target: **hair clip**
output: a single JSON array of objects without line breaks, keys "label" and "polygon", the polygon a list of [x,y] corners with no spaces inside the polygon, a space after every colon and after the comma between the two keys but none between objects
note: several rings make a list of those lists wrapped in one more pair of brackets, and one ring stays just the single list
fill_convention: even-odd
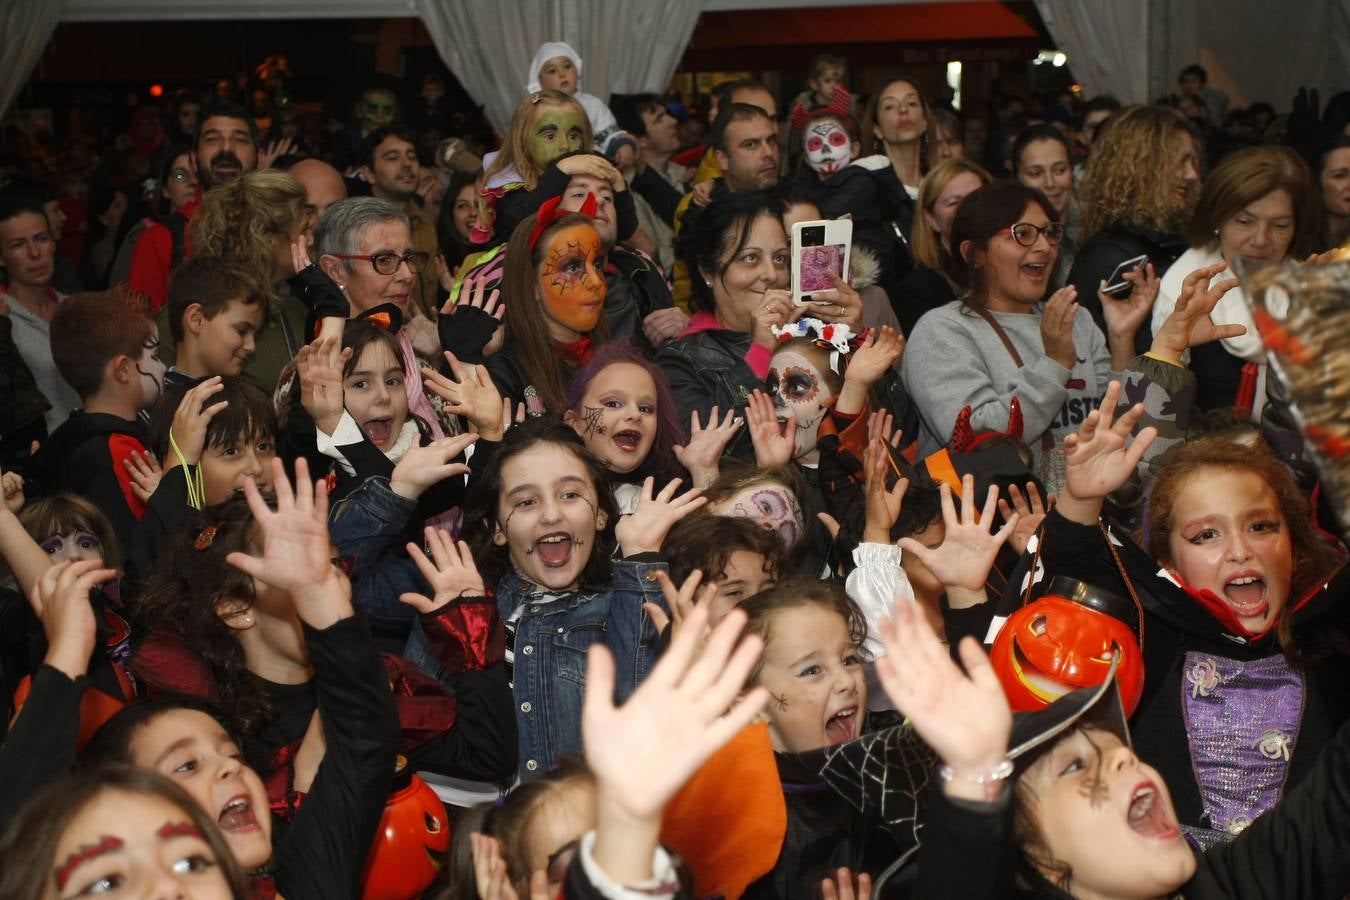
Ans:
[{"label": "hair clip", "polygon": [[780,326],[772,326],[771,331],[781,344],[797,338],[807,338],[812,340],[824,349],[830,349],[830,368],[838,375],[839,369],[840,355],[851,352],[851,341],[854,336],[848,325],[840,323],[827,323],[812,317],[805,317],[795,322]]},{"label": "hair clip", "polygon": [[530,101],[532,105],[537,105],[541,101],[542,97],[542,92],[534,92],[530,97]]},{"label": "hair clip", "polygon": [[[538,239],[547,228],[560,219],[574,211],[559,208],[563,197],[559,196],[551,198],[543,203],[539,209],[536,222],[531,231],[528,245],[531,252],[535,249]],[[590,219],[594,220],[598,206],[594,194],[588,192],[587,196],[580,209],[576,211]]]},{"label": "hair clip", "polygon": [[203,529],[197,536],[194,542],[194,548],[198,551],[203,551],[209,548],[212,544],[219,530],[219,525],[210,525]]}]

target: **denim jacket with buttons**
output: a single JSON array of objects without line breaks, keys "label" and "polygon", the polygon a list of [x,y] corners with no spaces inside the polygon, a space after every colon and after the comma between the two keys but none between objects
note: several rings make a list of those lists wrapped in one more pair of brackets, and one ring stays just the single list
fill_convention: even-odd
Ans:
[{"label": "denim jacket with buttons", "polygon": [[606,644],[615,661],[615,703],[626,700],[655,663],[658,632],[643,608],[645,601],[667,606],[654,574],[667,566],[652,553],[614,562],[612,583],[609,590],[595,593],[575,590],[543,603],[545,593],[512,571],[499,582],[495,596],[502,619],[507,620],[518,607],[522,607],[514,631],[513,691],[518,726],[520,776],[527,781],[553,768],[559,755],[582,755],[581,720],[588,647],[596,643]]}]

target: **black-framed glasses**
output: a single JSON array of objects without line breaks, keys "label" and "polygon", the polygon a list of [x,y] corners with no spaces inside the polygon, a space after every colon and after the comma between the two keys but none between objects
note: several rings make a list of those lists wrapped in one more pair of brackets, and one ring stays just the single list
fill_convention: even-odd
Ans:
[{"label": "black-framed glasses", "polygon": [[368,256],[357,254],[332,254],[338,258],[349,260],[368,260],[377,273],[388,276],[393,275],[397,272],[401,263],[406,263],[411,273],[418,274],[425,268],[429,261],[430,257],[429,253],[421,251],[411,251],[402,255],[391,252],[373,254]]},{"label": "black-framed glasses", "polygon": [[1043,234],[1051,245],[1058,245],[1063,239],[1065,235],[1065,225],[1053,222],[1043,227],[1027,222],[1021,222],[1006,228],[1000,229],[997,234],[1009,233],[1018,244],[1029,247],[1035,245],[1039,236]]}]

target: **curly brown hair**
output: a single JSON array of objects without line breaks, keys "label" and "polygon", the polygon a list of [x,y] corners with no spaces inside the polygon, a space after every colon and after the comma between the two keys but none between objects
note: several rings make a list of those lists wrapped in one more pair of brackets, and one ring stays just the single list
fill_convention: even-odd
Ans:
[{"label": "curly brown hair", "polygon": [[1155,106],[1130,106],[1108,120],[1095,142],[1078,193],[1084,213],[1077,240],[1080,246],[1100,231],[1119,226],[1176,235],[1181,234],[1198,200],[1199,190],[1188,191],[1185,203],[1178,204],[1175,194],[1177,161],[1189,150],[1199,171],[1202,159],[1198,151],[1202,144],[1194,126],[1171,110]]},{"label": "curly brown hair", "polygon": [[272,298],[275,284],[279,279],[277,269],[278,238],[288,243],[304,224],[307,195],[304,186],[292,175],[271,168],[246,174],[230,183],[213,188],[206,193],[198,213],[190,226],[194,254],[218,257],[238,267],[249,280],[245,293]]}]

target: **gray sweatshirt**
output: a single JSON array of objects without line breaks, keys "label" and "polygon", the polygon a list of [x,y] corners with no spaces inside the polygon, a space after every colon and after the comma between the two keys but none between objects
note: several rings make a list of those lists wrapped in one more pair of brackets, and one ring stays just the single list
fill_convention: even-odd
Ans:
[{"label": "gray sweatshirt", "polygon": [[1011,398],[1018,397],[1024,419],[1023,440],[1039,460],[1043,435],[1048,429],[1058,443],[1075,431],[1089,412],[1099,403],[1111,378],[1121,376],[1110,369],[1110,354],[1105,338],[1086,310],[1080,309],[1075,317],[1073,333],[1079,360],[1071,371],[1046,356],[1040,332],[1041,304],[1037,304],[1032,314],[993,312],[1022,357],[1024,367],[1018,368],[1003,343],[987,321],[957,300],[924,314],[906,343],[903,358],[904,384],[917,405],[923,426],[918,438],[920,458],[940,449],[951,439],[959,413],[966,404],[972,406],[972,427],[977,433],[982,430],[1007,431]]}]

